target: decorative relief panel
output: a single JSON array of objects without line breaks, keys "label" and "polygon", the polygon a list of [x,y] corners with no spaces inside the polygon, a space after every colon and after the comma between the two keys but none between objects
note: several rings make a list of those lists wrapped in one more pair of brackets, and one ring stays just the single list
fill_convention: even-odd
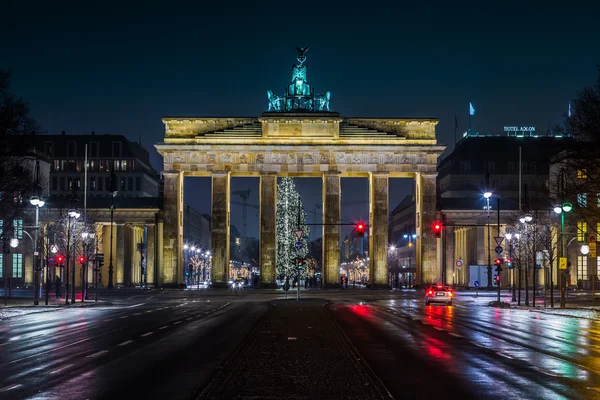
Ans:
[{"label": "decorative relief panel", "polygon": [[264,154],[262,153],[258,153],[256,156],[256,163],[259,164],[264,164],[265,160]]},{"label": "decorative relief panel", "polygon": [[303,159],[303,163],[306,164],[312,164],[313,162],[313,155],[309,153],[305,153]]},{"label": "decorative relief panel", "polygon": [[233,155],[230,153],[223,153],[222,158],[223,156],[223,163],[232,163],[233,161]]},{"label": "decorative relief panel", "polygon": [[207,164],[215,164],[216,162],[216,153],[212,152],[209,152],[207,155]]},{"label": "decorative relief panel", "polygon": [[249,158],[247,154],[243,153],[240,156],[240,164],[248,164],[249,160]]},{"label": "decorative relief panel", "polygon": [[185,157],[186,156],[182,153],[173,153],[172,163],[184,163],[186,162]]}]

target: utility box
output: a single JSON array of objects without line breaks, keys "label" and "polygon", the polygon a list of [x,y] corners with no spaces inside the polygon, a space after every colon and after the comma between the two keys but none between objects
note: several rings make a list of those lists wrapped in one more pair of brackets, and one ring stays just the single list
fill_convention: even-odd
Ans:
[{"label": "utility box", "polygon": [[487,276],[488,278],[487,269],[487,265],[469,265],[469,278],[468,287],[475,287],[475,282],[478,281],[479,283],[479,287],[487,287],[487,281],[488,283]]}]

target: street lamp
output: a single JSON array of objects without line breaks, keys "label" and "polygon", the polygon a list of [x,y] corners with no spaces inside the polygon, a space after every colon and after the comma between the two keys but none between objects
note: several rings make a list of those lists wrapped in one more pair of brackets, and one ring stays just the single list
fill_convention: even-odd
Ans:
[{"label": "street lamp", "polygon": [[18,247],[19,243],[19,240],[17,238],[13,238],[11,239],[10,240],[10,245],[13,249],[14,248]]},{"label": "street lamp", "polygon": [[[529,267],[528,269],[529,258],[528,257],[524,257],[526,261],[525,266],[525,305],[529,306],[528,278]],[[530,214],[526,214],[518,219],[524,225],[525,233],[528,236],[528,229],[527,225],[533,220],[532,216]],[[519,269],[519,273],[521,273],[521,260],[524,258],[520,256]],[[521,284],[521,278],[519,275],[519,285]],[[535,292],[535,279],[534,281],[534,294]],[[532,252],[535,254],[535,247]],[[525,242],[530,243],[530,239]],[[535,246],[535,242],[530,245]],[[521,289],[519,286],[519,295]],[[529,239],[529,236],[526,237]],[[534,299],[535,301],[535,294]]]},{"label": "street lamp", "polygon": [[[554,212],[561,215],[561,220],[560,243],[561,241],[559,260],[564,257],[565,253],[564,244],[564,234],[565,214],[571,211],[573,207],[571,203],[565,201],[562,205],[558,205],[554,207]],[[563,308],[565,307],[565,285],[566,281],[565,270],[561,270],[560,293],[560,307]],[[553,305],[553,292],[551,289],[551,305]],[[560,177],[564,180],[564,175]],[[552,273],[550,278],[552,279]],[[552,280],[551,281],[551,287],[552,285]]]},{"label": "street lamp", "polygon": [[89,251],[88,243],[88,239],[94,240],[96,234],[92,233],[86,232],[82,232],[83,245],[82,246],[82,252],[84,256],[83,258],[84,262],[82,262],[82,304],[86,300],[88,300],[88,267],[87,262],[89,258],[88,249]]},{"label": "street lamp", "polygon": [[[505,236],[506,237],[509,249],[509,259],[512,263],[512,240],[514,239],[518,240],[520,236],[521,235],[517,233],[515,234],[510,233],[506,233]],[[511,268],[512,270],[512,297],[511,301],[515,302],[517,301],[516,294],[515,276],[515,272],[514,263]]]},{"label": "street lamp", "polygon": [[589,245],[588,244],[584,244],[580,246],[580,251],[582,255],[588,255],[590,251]]},{"label": "street lamp", "polygon": [[483,194],[483,196],[486,200],[487,220],[488,242],[488,259],[487,276],[487,285],[488,289],[492,287],[492,278],[491,255],[491,244],[490,221],[490,199],[493,193],[487,190]]},{"label": "street lamp", "polygon": [[[34,266],[33,270],[34,274],[34,305],[39,305],[40,292],[39,294],[40,286],[41,256],[39,257],[38,245],[39,229],[39,209],[44,206],[45,202],[37,196],[33,196],[30,198],[30,202],[36,209],[35,233],[34,250]],[[38,258],[36,261],[36,255]]]},{"label": "street lamp", "polygon": [[[70,253],[69,248],[70,244],[71,230],[74,226],[73,222],[74,222],[80,217],[80,213],[72,209],[67,212],[69,224],[68,226],[67,245],[67,254],[66,277],[66,284],[67,288],[66,299],[66,304],[68,304],[69,280],[69,263]],[[73,263],[73,267],[71,273],[71,282],[72,304],[76,303],[75,302],[75,263]]]}]

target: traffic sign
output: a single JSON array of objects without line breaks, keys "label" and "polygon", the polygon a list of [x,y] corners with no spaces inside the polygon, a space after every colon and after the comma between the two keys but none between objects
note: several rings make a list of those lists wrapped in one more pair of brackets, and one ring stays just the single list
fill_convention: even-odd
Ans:
[{"label": "traffic sign", "polygon": [[497,255],[498,255],[502,254],[503,250],[503,246],[502,248],[499,244],[497,247],[496,245],[495,251]]},{"label": "traffic sign", "polygon": [[596,258],[596,242],[594,241],[595,242],[590,241],[589,246],[590,251],[589,253],[589,257],[592,258]]},{"label": "traffic sign", "polygon": [[589,235],[589,243],[595,243],[596,241],[596,235]]},{"label": "traffic sign", "polygon": [[495,236],[494,239],[498,247],[499,246],[503,243],[504,237],[499,236]]},{"label": "traffic sign", "polygon": [[479,281],[475,281],[474,284],[475,288],[478,288],[480,284],[479,285]]},{"label": "traffic sign", "polygon": [[567,258],[565,257],[560,257],[559,262],[559,269],[564,270],[568,269],[567,268]]},{"label": "traffic sign", "polygon": [[294,230],[293,232],[297,238],[298,242],[302,237],[303,233],[303,230]]},{"label": "traffic sign", "polygon": [[463,261],[464,260],[460,259],[456,261],[456,266],[459,267],[463,265]]},{"label": "traffic sign", "polygon": [[299,241],[298,241],[295,243],[295,247],[297,251],[298,251],[302,249],[304,245],[303,242]]}]

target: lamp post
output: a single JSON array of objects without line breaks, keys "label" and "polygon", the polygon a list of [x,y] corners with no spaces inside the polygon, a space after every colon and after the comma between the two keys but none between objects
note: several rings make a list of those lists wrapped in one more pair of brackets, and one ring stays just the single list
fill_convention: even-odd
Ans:
[{"label": "lamp post", "polygon": [[[46,286],[45,301],[45,305],[48,305],[49,300],[49,296],[50,286],[51,288],[49,277],[50,279],[50,267],[48,259],[48,254],[47,252],[46,259]],[[56,254],[58,251],[58,249],[56,245],[49,245],[49,241],[50,239],[48,233],[46,236],[47,247],[45,248],[49,249],[52,254]],[[49,231],[48,227],[47,226],[47,231]]]},{"label": "lamp post", "polygon": [[[512,263],[512,242],[513,238],[518,240],[520,238],[520,234],[518,233],[514,234],[510,233],[506,233],[505,236],[506,237],[509,249],[509,258]],[[512,297],[511,301],[516,303],[517,299],[516,296],[515,271],[514,264],[511,268],[512,272]]]},{"label": "lamp post", "polygon": [[82,262],[82,303],[85,300],[89,300],[88,295],[88,264],[89,256],[88,245],[89,247],[88,239],[94,240],[96,234],[92,233],[86,232],[82,232],[83,245],[82,248],[82,253],[84,256],[84,260],[85,264]]},{"label": "lamp post", "polygon": [[[526,255],[525,260],[526,260],[525,267],[525,305],[529,306],[528,278],[529,269],[528,266],[528,258]],[[523,216],[518,220],[524,225],[526,237],[529,239],[528,229],[527,224],[533,220],[532,216],[528,214],[527,214]],[[527,242],[531,242],[528,239]],[[535,255],[535,248],[534,250],[533,249]],[[520,257],[521,260],[523,257]],[[534,246],[534,244],[531,245]]]},{"label": "lamp post", "polygon": [[488,289],[492,287],[492,278],[491,255],[491,247],[490,224],[490,199],[493,192],[487,191],[482,195],[486,199],[487,219],[488,243],[488,259],[487,276],[488,274],[487,281],[487,285]]},{"label": "lamp post", "polygon": [[33,261],[34,266],[33,270],[34,274],[34,305],[39,305],[40,293],[40,286],[41,258],[39,252],[38,246],[39,230],[39,209],[44,206],[45,202],[37,196],[31,196],[30,202],[36,209],[35,235]]},{"label": "lamp post", "polygon": [[[71,296],[72,294],[71,300],[72,304],[75,304],[75,262],[73,262],[73,267],[71,271]],[[75,222],[80,217],[80,213],[74,210],[69,210],[68,215],[70,221],[71,219]],[[67,259],[67,279],[69,279],[68,276],[69,263]],[[71,223],[71,227],[69,227],[74,229],[75,225],[74,223]],[[66,296],[68,299],[68,289],[67,292],[67,296]],[[68,250],[67,253],[69,253]],[[74,240],[75,242],[75,237]]]},{"label": "lamp post", "polygon": [[[561,215],[561,219],[560,242],[559,260],[565,256],[564,241],[564,234],[565,214],[572,210],[572,204],[568,202],[564,202],[562,205],[558,205],[554,207],[554,212]],[[565,308],[565,287],[566,281],[565,270],[561,270],[560,281],[560,308]],[[553,307],[553,287],[551,293],[551,304]],[[551,287],[553,286],[552,273],[551,274]]]},{"label": "lamp post", "polygon": [[114,208],[114,199],[118,192],[116,189],[116,178],[113,173],[111,177],[112,194],[111,199],[111,206],[110,211],[111,209],[110,236],[110,247],[108,277],[108,282],[107,289],[114,289],[113,282],[113,230]]}]

